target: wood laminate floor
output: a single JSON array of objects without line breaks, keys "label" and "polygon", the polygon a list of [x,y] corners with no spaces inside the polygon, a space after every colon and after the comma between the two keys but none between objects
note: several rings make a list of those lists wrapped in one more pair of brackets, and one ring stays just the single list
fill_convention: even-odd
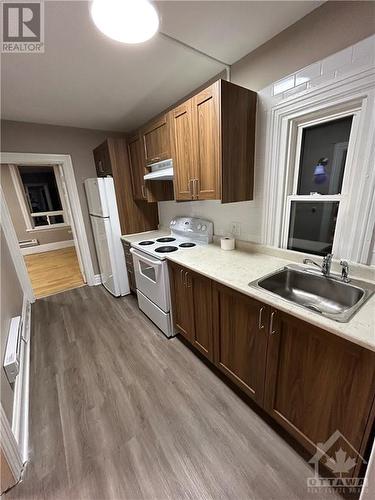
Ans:
[{"label": "wood laminate floor", "polygon": [[7,493],[6,500],[67,499],[174,499],[253,499],[262,500],[321,499],[323,494],[308,494],[305,479],[313,473],[310,467],[274,430],[177,338],[169,340],[139,311],[134,297],[114,299],[100,286],[79,288],[37,301],[32,309],[31,377],[31,425],[30,460],[21,483]]},{"label": "wood laminate floor", "polygon": [[24,257],[31,281],[34,292],[37,298],[43,297],[78,287],[83,286],[84,282],[80,270],[76,251],[74,247],[65,248],[41,253],[26,255]]}]

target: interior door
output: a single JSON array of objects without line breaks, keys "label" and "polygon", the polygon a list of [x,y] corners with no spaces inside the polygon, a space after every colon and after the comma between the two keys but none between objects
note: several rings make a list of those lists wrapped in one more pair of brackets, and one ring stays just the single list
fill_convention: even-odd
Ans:
[{"label": "interior door", "polygon": [[197,180],[195,187],[195,192],[198,199],[220,199],[220,117],[219,94],[219,81],[202,91],[192,98],[193,114],[193,122],[195,153],[195,177]]},{"label": "interior door", "polygon": [[269,307],[251,298],[224,286],[215,283],[213,291],[214,295],[214,315],[215,365],[238,385],[252,398],[262,405],[263,399],[266,359],[268,335],[268,327]]},{"label": "interior door", "polygon": [[174,173],[174,181],[175,199],[180,201],[193,199],[194,160],[194,155],[192,121],[192,101],[189,100],[171,111],[171,144]]},{"label": "interior door", "polygon": [[111,238],[110,234],[111,230],[110,222],[109,218],[106,218],[91,216],[91,220],[95,243],[97,254],[101,280],[102,283],[112,295],[119,296],[119,291],[115,281],[113,271],[114,271],[113,264],[113,254],[111,246]]}]

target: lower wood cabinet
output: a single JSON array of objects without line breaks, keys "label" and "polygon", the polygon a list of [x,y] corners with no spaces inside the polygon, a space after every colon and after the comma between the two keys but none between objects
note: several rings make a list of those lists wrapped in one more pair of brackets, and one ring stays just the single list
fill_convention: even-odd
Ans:
[{"label": "lower wood cabinet", "polygon": [[[341,448],[353,457],[353,448],[363,457],[374,428],[375,410],[375,353],[369,350],[273,308],[234,290],[210,280],[177,264],[169,262],[173,316],[176,328],[186,339],[209,359],[240,388],[262,407],[312,455],[320,451],[319,461],[325,462],[324,445],[327,441],[331,444],[331,457]],[[362,463],[356,456],[356,464],[349,472],[350,477],[358,476]]]},{"label": "lower wood cabinet", "polygon": [[172,297],[173,316],[174,324],[178,331],[195,347],[209,359],[213,360],[212,316],[212,281],[199,274],[186,269],[173,263],[169,262],[170,278]]},{"label": "lower wood cabinet", "polygon": [[245,295],[215,283],[213,299],[215,355],[214,359],[216,366],[223,372],[251,397],[259,403],[263,403],[264,380],[265,374],[267,346],[269,308],[263,304]]},{"label": "lower wood cabinet", "polygon": [[122,241],[123,246],[126,265],[128,277],[130,291],[133,293],[136,293],[136,286],[134,268],[133,259],[132,255],[130,251],[131,246],[129,242]]},{"label": "lower wood cabinet", "polygon": [[[350,454],[350,445],[363,456],[365,452],[371,414],[370,410],[374,401],[375,387],[375,353],[279,311],[273,310],[273,325],[269,334],[264,407],[269,414],[313,454],[316,450],[316,443],[324,443],[338,430],[347,440],[339,439],[332,445],[345,450]],[[357,463],[357,474],[361,464]]]}]

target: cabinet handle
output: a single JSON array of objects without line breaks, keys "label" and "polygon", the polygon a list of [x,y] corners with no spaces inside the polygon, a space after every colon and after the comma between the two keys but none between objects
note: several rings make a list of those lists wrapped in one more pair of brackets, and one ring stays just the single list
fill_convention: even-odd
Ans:
[{"label": "cabinet handle", "polygon": [[277,333],[277,330],[273,328],[274,319],[277,313],[275,312],[277,311],[272,311],[271,315],[270,330],[270,334],[273,335]]},{"label": "cabinet handle", "polygon": [[180,269],[180,280],[183,285],[185,285],[183,278],[183,269]]},{"label": "cabinet handle", "polygon": [[146,189],[144,185],[142,185],[141,188],[141,190],[143,198],[147,199],[145,198],[147,198],[146,192]]},{"label": "cabinet handle", "polygon": [[265,308],[265,306],[262,306],[259,311],[258,325],[258,329],[260,330],[264,329],[264,325],[262,321],[262,318],[263,312]]},{"label": "cabinet handle", "polygon": [[194,198],[194,180],[192,179],[190,179],[188,183],[188,188],[192,198]]},{"label": "cabinet handle", "polygon": [[195,179],[195,198],[198,199],[199,195],[199,179]]},{"label": "cabinet handle", "polygon": [[103,164],[101,160],[99,160],[98,163],[99,170],[102,174],[103,172]]},{"label": "cabinet handle", "polygon": [[188,289],[189,288],[192,286],[191,281],[189,278],[189,273],[187,272],[185,272],[185,285]]}]

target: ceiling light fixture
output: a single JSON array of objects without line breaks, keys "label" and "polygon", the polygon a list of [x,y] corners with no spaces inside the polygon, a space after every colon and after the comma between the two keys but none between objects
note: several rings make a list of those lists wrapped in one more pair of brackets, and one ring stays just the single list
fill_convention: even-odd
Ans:
[{"label": "ceiling light fixture", "polygon": [[147,0],[93,0],[91,7],[91,16],[97,28],[107,36],[115,40],[125,43],[134,44],[143,42],[152,38],[159,28],[159,18],[155,7]]}]

